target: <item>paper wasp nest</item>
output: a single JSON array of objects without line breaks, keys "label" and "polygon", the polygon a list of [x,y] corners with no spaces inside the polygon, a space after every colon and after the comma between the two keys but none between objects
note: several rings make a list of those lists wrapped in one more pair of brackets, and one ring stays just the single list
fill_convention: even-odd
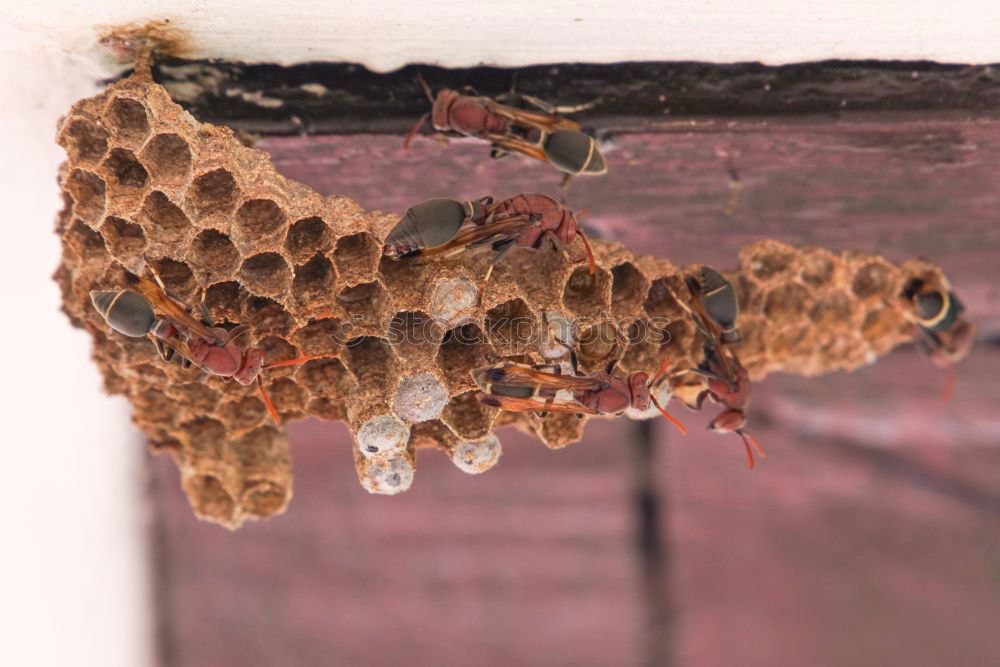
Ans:
[{"label": "paper wasp nest", "polygon": [[[425,264],[380,259],[380,243],[399,216],[367,213],[344,197],[325,197],[278,174],[264,153],[243,146],[229,129],[200,123],[174,103],[160,86],[137,74],[74,106],[62,123],[57,139],[69,155],[60,179],[67,206],[57,221],[65,252],[56,274],[70,320],[93,335],[94,353],[109,392],[125,394],[133,405],[133,417],[155,450],[169,452],[182,470],[183,486],[198,516],[230,526],[283,511],[291,497],[292,477],[287,437],[269,416],[256,390],[161,362],[147,339],[130,339],[110,331],[87,297],[90,290],[123,288],[123,272],[155,268],[174,295],[194,306],[204,288],[207,307],[217,323],[250,325],[249,343],[263,347],[268,363],[310,354],[331,356],[298,366],[263,371],[263,378],[283,422],[310,416],[347,421],[355,437],[354,457],[362,484],[372,492],[393,493],[407,489],[413,479],[416,448],[441,448],[463,471],[480,473],[495,464],[501,448],[492,433],[499,414],[475,400],[470,370],[511,357],[539,361],[562,355],[561,344],[539,333],[558,329],[575,337],[584,369],[598,369],[612,354],[621,354],[621,369],[654,371],[665,354],[676,368],[693,367],[701,358],[700,340],[672,294],[686,295],[679,269],[665,260],[633,255],[617,243],[593,242],[599,269],[596,276],[554,254],[541,262],[537,253],[511,253],[497,269],[479,300],[477,291],[489,261],[488,253],[464,253],[455,259]],[[743,342],[737,351],[755,379],[775,370],[806,374],[858,367],[914,335],[896,300],[906,275],[927,265],[897,267],[874,255],[793,248],[774,241],[744,247],[739,270],[729,273],[741,297]],[[561,447],[579,439],[586,420],[556,413],[545,420],[539,434],[549,447]],[[527,419],[502,412],[504,423]]]}]

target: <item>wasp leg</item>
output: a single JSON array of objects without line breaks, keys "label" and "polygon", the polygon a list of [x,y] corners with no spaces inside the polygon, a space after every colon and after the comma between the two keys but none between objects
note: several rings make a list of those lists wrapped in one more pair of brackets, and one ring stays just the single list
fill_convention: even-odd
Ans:
[{"label": "wasp leg", "polygon": [[565,173],[560,184],[560,193],[561,199],[560,203],[567,206],[569,189],[574,174]]},{"label": "wasp leg", "polygon": [[516,239],[510,239],[494,244],[493,248],[498,251],[491,263],[485,276],[481,290],[484,289],[490,278],[495,267],[503,258],[516,244]]}]

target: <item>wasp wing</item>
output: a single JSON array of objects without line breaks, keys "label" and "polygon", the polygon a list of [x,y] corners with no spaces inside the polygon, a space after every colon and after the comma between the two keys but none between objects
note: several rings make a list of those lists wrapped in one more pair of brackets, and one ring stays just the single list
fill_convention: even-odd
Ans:
[{"label": "wasp wing", "polygon": [[580,130],[579,124],[572,120],[555,115],[508,106],[488,98],[483,98],[482,103],[490,111],[509,119],[514,122],[544,131],[551,132],[562,129]]},{"label": "wasp wing", "polygon": [[558,402],[549,402],[530,399],[493,395],[482,392],[478,392],[475,397],[484,404],[512,412],[561,412],[565,413],[599,415],[599,412],[576,401]]},{"label": "wasp wing", "polygon": [[504,367],[476,370],[474,374],[481,373],[482,378],[489,383],[496,384],[537,387],[547,389],[563,389],[574,391],[598,390],[606,387],[607,383],[598,378],[553,373],[537,370],[530,367],[517,365]]},{"label": "wasp wing", "polygon": [[152,280],[131,276],[129,280],[138,292],[149,301],[153,308],[163,314],[177,325],[187,330],[189,334],[222,344],[223,342],[217,334],[190,314],[183,306],[166,294],[164,290]]},{"label": "wasp wing", "polygon": [[528,216],[513,216],[479,225],[465,226],[449,241],[442,245],[417,251],[417,256],[426,257],[457,254],[470,246],[477,246],[498,241],[516,238],[525,230],[537,224]]}]

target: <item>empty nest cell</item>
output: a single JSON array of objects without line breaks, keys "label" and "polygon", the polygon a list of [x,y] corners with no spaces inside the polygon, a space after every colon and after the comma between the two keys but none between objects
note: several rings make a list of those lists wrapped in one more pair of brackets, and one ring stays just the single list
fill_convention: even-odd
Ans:
[{"label": "empty nest cell", "polygon": [[338,318],[326,317],[312,320],[305,326],[298,329],[292,337],[304,355],[331,355],[339,353],[345,341],[343,324]]},{"label": "empty nest cell", "polygon": [[562,303],[569,312],[579,317],[591,318],[600,316],[606,313],[610,289],[611,277],[607,271],[599,269],[592,275],[587,267],[582,266],[575,269],[571,274],[564,287],[562,298]]},{"label": "empty nest cell", "polygon": [[286,215],[279,205],[269,199],[251,199],[245,203],[237,210],[233,233],[244,253],[253,252],[279,239],[283,239],[286,231]]},{"label": "empty nest cell", "polygon": [[652,318],[667,320],[679,319],[686,316],[684,309],[676,302],[679,295],[687,295],[687,288],[683,284],[681,277],[659,277],[651,283],[643,303],[643,309]]},{"label": "empty nest cell", "polygon": [[410,359],[418,363],[426,363],[432,359],[437,351],[442,339],[443,332],[439,324],[431,317],[420,311],[401,311],[394,316],[389,324],[387,336],[390,343],[397,351],[400,357]]},{"label": "empty nest cell", "polygon": [[186,244],[187,240],[194,229],[185,213],[162,192],[153,190],[146,198],[139,213],[138,222],[142,227],[148,239],[155,244],[163,244],[177,249]]},{"label": "empty nest cell", "polygon": [[332,234],[327,224],[319,217],[309,217],[297,221],[289,228],[284,247],[290,258],[295,263],[300,263],[310,258],[316,253],[324,253],[329,249],[332,242]]},{"label": "empty nest cell", "polygon": [[489,364],[489,359],[494,355],[481,329],[476,324],[469,324],[451,330],[446,334],[437,354],[437,363],[442,375],[448,383],[453,393],[476,387],[470,374],[473,369],[485,367]]},{"label": "empty nest cell", "polygon": [[469,391],[452,398],[440,418],[458,437],[469,440],[475,440],[486,437],[490,433],[494,419],[498,410],[485,405],[476,398],[476,391]]},{"label": "empty nest cell", "polygon": [[362,392],[381,392],[388,384],[393,354],[389,345],[383,338],[368,336],[350,340],[342,352],[342,358],[356,379]]},{"label": "empty nest cell", "polygon": [[145,187],[148,181],[148,173],[145,167],[141,164],[132,151],[121,148],[114,148],[102,164],[102,171],[107,183],[114,187],[126,190],[140,190]]},{"label": "empty nest cell", "polygon": [[363,334],[382,333],[382,319],[389,304],[389,296],[383,287],[377,282],[370,282],[349,287],[341,291],[336,298],[339,305],[348,314],[344,325],[351,337],[355,337]]},{"label": "empty nest cell", "polygon": [[494,349],[502,356],[508,356],[523,354],[533,348],[538,338],[538,322],[528,305],[519,297],[500,304],[487,312],[485,319],[486,332]]},{"label": "empty nest cell", "polygon": [[795,253],[789,248],[783,245],[771,244],[759,244],[751,250],[749,265],[750,271],[754,278],[763,281],[767,281],[790,271],[794,264],[796,257]]},{"label": "empty nest cell", "polygon": [[309,262],[296,268],[292,288],[292,294],[299,306],[312,312],[323,311],[329,311],[333,305],[334,299],[333,288],[336,276],[332,263],[323,255],[317,253]]},{"label": "empty nest cell", "polygon": [[119,97],[112,100],[108,108],[106,119],[107,125],[111,127],[119,141],[135,146],[140,145],[145,139],[150,129],[149,121],[145,107],[139,101],[129,98]]},{"label": "empty nest cell", "polygon": [[232,213],[241,194],[233,175],[224,169],[219,168],[200,175],[194,179],[190,191],[188,203],[190,207],[199,218],[206,219],[214,218],[227,219]]},{"label": "empty nest cell", "polygon": [[376,272],[381,254],[381,247],[371,236],[365,233],[359,233],[339,238],[334,253],[334,261],[339,275],[349,282],[353,282],[368,279]]},{"label": "empty nest cell", "polygon": [[892,269],[882,261],[873,261],[865,264],[855,273],[850,287],[857,298],[864,300],[874,298],[891,298],[893,294]]},{"label": "empty nest cell", "polygon": [[215,476],[208,474],[192,474],[182,479],[182,486],[194,510],[198,516],[216,521],[227,525],[233,520],[236,509],[236,501],[226,490],[221,481]]},{"label": "empty nest cell", "polygon": [[239,267],[240,257],[238,252],[228,236],[213,229],[207,229],[198,234],[195,238],[187,254],[187,261],[193,271],[203,283],[213,283],[230,278]]},{"label": "empty nest cell", "polygon": [[[330,358],[312,360],[302,365],[296,376],[300,382],[310,393],[313,397],[326,396],[346,397],[350,392],[354,391],[354,379],[339,358]],[[336,411],[339,415],[342,411],[338,407]]]},{"label": "empty nest cell", "polygon": [[68,153],[71,162],[94,165],[100,161],[108,150],[108,134],[106,130],[90,120],[82,118],[76,118],[68,123],[63,133],[62,142]]},{"label": "empty nest cell", "polygon": [[189,146],[179,135],[171,133],[165,133],[154,136],[143,149],[142,158],[155,182],[160,186],[177,187],[183,185],[187,180],[191,168],[192,158]]},{"label": "empty nest cell", "polygon": [[281,304],[274,300],[266,297],[250,296],[237,303],[243,304],[239,317],[234,321],[241,322],[254,322],[254,330],[259,335],[270,335],[287,336],[294,325],[294,320]]},{"label": "empty nest cell", "polygon": [[614,266],[611,271],[612,275],[611,301],[614,311],[630,311],[643,297],[647,289],[647,281],[637,268],[632,263],[627,262]]},{"label": "empty nest cell", "polygon": [[73,169],[64,184],[64,189],[72,197],[73,203],[72,211],[74,215],[94,227],[103,216],[106,207],[105,182],[100,177],[93,173],[82,169]]},{"label": "empty nest cell", "polygon": [[235,323],[241,321],[241,309],[247,298],[247,293],[237,281],[227,281],[210,285],[205,291],[205,304],[215,322],[224,322]]},{"label": "empty nest cell", "polygon": [[266,383],[268,394],[277,411],[286,419],[293,414],[300,414],[305,410],[308,399],[308,392],[291,378],[279,378],[271,382]]},{"label": "empty nest cell", "polygon": [[136,258],[142,255],[147,245],[145,236],[140,226],[124,219],[112,216],[107,218],[101,226],[101,232],[113,256],[124,264],[128,264],[134,262]]},{"label": "empty nest cell", "polygon": [[278,253],[269,252],[255,255],[245,260],[239,270],[239,281],[251,292],[261,296],[278,297],[284,294],[288,289],[292,279],[291,270],[284,258]]}]

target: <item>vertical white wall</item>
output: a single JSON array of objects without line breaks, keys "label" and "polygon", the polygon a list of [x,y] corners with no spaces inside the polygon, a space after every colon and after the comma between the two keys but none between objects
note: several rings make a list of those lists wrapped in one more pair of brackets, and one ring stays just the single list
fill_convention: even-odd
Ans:
[{"label": "vertical white wall", "polygon": [[89,336],[72,328],[59,310],[60,292],[50,277],[59,260],[60,246],[52,225],[61,203],[55,178],[64,154],[53,142],[57,120],[75,100],[94,93],[94,82],[105,73],[36,34],[31,35],[0,25],[0,129],[0,287],[2,310],[0,370],[0,506],[3,512],[0,526],[0,664],[12,666],[66,666],[139,667],[152,663],[149,581],[145,548],[146,509],[143,496],[142,441],[129,422],[124,399],[104,396],[96,369],[90,359]]}]

